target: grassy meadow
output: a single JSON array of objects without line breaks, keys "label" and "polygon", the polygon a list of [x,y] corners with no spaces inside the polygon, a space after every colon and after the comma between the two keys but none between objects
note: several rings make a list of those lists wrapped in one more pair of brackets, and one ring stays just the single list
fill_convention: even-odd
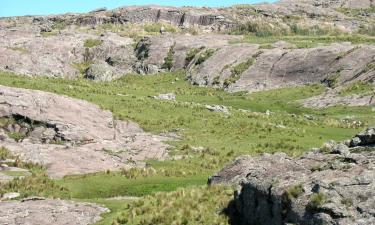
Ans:
[{"label": "grassy meadow", "polygon": [[[226,219],[218,214],[229,200],[232,193],[231,187],[215,188],[206,187],[208,177],[240,155],[252,155],[282,151],[292,156],[297,156],[313,147],[318,147],[328,140],[338,141],[348,139],[368,125],[375,123],[375,114],[370,107],[334,107],[323,110],[316,110],[304,108],[296,101],[322,93],[326,88],[319,85],[274,90],[255,93],[227,93],[219,89],[192,86],[186,80],[184,71],[160,74],[152,76],[128,75],[118,80],[110,82],[96,82],[83,79],[68,80],[64,79],[39,77],[31,78],[0,72],[0,85],[46,91],[86,100],[111,111],[118,119],[136,121],[145,130],[153,133],[172,132],[180,136],[182,140],[170,142],[174,149],[170,152],[171,158],[181,158],[180,160],[152,161],[147,162],[148,167],[153,169],[154,173],[145,173],[141,171],[109,171],[101,173],[78,176],[69,176],[57,181],[52,181],[45,177],[43,168],[33,171],[29,179],[33,179],[30,185],[18,181],[12,182],[7,186],[1,186],[3,192],[8,190],[19,191],[24,195],[43,195],[49,197],[71,198],[80,201],[96,202],[111,208],[112,212],[104,215],[104,220],[97,224],[203,224],[199,221],[208,221],[212,224],[227,224]],[[229,108],[230,114],[212,112],[206,109],[205,104],[214,104],[223,105]],[[177,97],[176,101],[155,100],[152,96],[170,92],[175,93]],[[138,196],[139,200],[119,200],[107,199],[118,196]],[[190,210],[197,206],[193,199],[197,199],[203,209]],[[345,91],[362,90],[368,88],[360,86]],[[358,128],[356,120],[360,120],[363,125]],[[170,213],[170,206],[176,210],[176,214]]]}]

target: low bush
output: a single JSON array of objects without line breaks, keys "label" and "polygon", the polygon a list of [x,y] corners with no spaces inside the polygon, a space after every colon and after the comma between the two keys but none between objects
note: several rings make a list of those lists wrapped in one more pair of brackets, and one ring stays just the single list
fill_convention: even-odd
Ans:
[{"label": "low bush", "polygon": [[103,42],[102,40],[98,39],[86,39],[84,42],[84,47],[88,48],[92,48],[98,46],[100,46]]},{"label": "low bush", "polygon": [[196,61],[195,65],[199,65],[203,63],[215,53],[215,50],[213,49],[207,49],[207,50],[201,53],[200,54],[197,60]]}]

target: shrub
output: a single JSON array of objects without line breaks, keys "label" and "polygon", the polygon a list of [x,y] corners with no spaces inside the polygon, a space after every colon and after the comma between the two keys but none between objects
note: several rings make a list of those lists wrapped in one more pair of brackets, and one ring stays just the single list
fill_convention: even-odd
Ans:
[{"label": "shrub", "polygon": [[174,50],[175,44],[172,46],[171,46],[168,52],[167,56],[164,60],[164,64],[162,66],[163,69],[166,69],[171,70],[173,67],[173,62],[174,52],[175,54]]},{"label": "shrub", "polygon": [[8,136],[18,142],[26,137],[24,136],[26,135],[16,132],[11,132],[6,134],[8,135]]},{"label": "shrub", "polygon": [[58,35],[58,31],[54,30],[53,31],[47,32],[41,32],[41,35],[44,37],[49,37]]},{"label": "shrub", "polygon": [[215,50],[211,49],[207,49],[206,51],[200,54],[195,64],[195,65],[199,65],[203,63],[214,54]]},{"label": "shrub", "polygon": [[302,185],[300,184],[301,185],[297,185],[290,188],[286,191],[286,193],[289,198],[290,199],[294,198],[295,199],[299,197],[300,195],[304,193],[304,190]]},{"label": "shrub", "polygon": [[315,193],[310,196],[310,201],[308,205],[309,208],[313,210],[315,210],[322,206],[326,201],[326,196],[322,193]]},{"label": "shrub", "polygon": [[102,40],[96,39],[86,39],[84,43],[84,47],[88,48],[97,47],[95,46],[100,46],[103,42]]},{"label": "shrub", "polygon": [[129,179],[134,179],[142,177],[148,177],[152,176],[157,175],[157,171],[153,168],[132,168],[128,169],[122,169],[121,172],[122,175]]},{"label": "shrub", "polygon": [[54,23],[52,27],[52,29],[57,30],[62,30],[66,28],[67,24],[66,25],[65,21],[58,21]]},{"label": "shrub", "polygon": [[322,80],[322,83],[326,84],[327,86],[331,88],[335,88],[338,84],[339,80],[338,80],[340,76],[340,72],[336,72],[335,74],[332,74],[327,77],[326,78]]},{"label": "shrub", "polygon": [[13,156],[6,148],[2,147],[0,147],[0,160],[11,159],[13,158]]},{"label": "shrub", "polygon": [[260,37],[277,36],[286,35],[290,32],[288,30],[282,27],[277,24],[273,24],[262,21],[249,21],[249,22],[242,24],[236,28],[230,33],[235,34],[251,34]]},{"label": "shrub", "polygon": [[158,33],[160,32],[162,27],[164,27],[166,32],[172,33],[176,33],[177,32],[177,28],[173,26],[168,24],[158,23],[152,23],[144,25],[144,29],[146,32],[153,33]]},{"label": "shrub", "polygon": [[212,82],[213,85],[219,85],[220,83],[220,76],[216,76],[216,78],[215,76]]},{"label": "shrub", "polygon": [[89,61],[85,62],[77,63],[72,63],[72,67],[79,71],[80,74],[83,75],[85,74],[87,70],[93,62]]},{"label": "shrub", "polygon": [[188,51],[185,59],[185,64],[186,66],[195,58],[198,53],[202,51],[205,47],[201,46],[203,47],[197,48],[193,48]]},{"label": "shrub", "polygon": [[251,67],[255,61],[255,57],[253,57],[243,62],[238,64],[231,68],[231,76],[224,81],[224,87],[227,87],[233,83],[234,83],[239,79],[241,74]]}]

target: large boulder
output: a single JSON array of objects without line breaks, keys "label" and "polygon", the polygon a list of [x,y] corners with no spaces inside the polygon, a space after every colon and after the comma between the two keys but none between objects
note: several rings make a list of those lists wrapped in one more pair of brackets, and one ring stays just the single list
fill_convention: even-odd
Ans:
[{"label": "large boulder", "polygon": [[[335,145],[330,149],[315,150],[297,158],[290,157],[283,153],[272,154],[266,154],[256,157],[245,156],[237,158],[234,162],[209,179],[209,184],[238,184],[233,203],[228,206],[228,212],[231,217],[233,224],[248,225],[278,225],[287,224],[310,225],[322,224],[329,225],[346,225],[355,224],[362,225],[375,223],[374,209],[375,181],[375,141],[373,137],[374,132],[372,128],[356,136],[361,140],[358,144],[362,147],[349,148],[346,144]],[[323,152],[329,150],[328,154]]]},{"label": "large boulder", "polygon": [[350,146],[353,147],[375,147],[375,127],[372,127],[365,130],[365,131],[357,135],[350,141]]},{"label": "large boulder", "polygon": [[102,64],[94,64],[89,66],[85,73],[85,78],[97,81],[109,81],[117,79],[121,77],[122,75],[120,71],[119,71],[115,68],[105,63],[100,63]]},{"label": "large boulder", "polygon": [[168,145],[162,142],[172,139],[164,136],[150,134],[145,132],[135,123],[115,120],[111,112],[100,109],[99,107],[88,102],[45,92],[0,86],[0,118],[7,119],[10,127],[19,127],[19,131],[28,128],[25,133],[16,135],[16,139],[9,136],[0,142],[0,146],[6,147],[10,151],[25,161],[29,161],[46,166],[48,173],[52,177],[57,178],[72,174],[81,174],[109,170],[118,170],[124,167],[131,166],[134,162],[150,159],[164,159],[168,154]]}]

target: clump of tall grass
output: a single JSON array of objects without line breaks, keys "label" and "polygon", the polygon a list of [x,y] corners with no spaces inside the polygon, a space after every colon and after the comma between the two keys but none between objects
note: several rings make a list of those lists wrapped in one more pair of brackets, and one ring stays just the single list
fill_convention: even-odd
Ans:
[{"label": "clump of tall grass", "polygon": [[233,194],[232,188],[221,186],[203,187],[199,187],[180,189],[174,192],[166,193],[162,192],[151,195],[137,201],[128,204],[127,209],[111,224],[116,225],[122,224],[135,225],[143,225],[147,224],[160,225],[170,224],[177,225],[196,225],[200,224],[223,225],[228,225],[228,218],[222,213],[232,198]]},{"label": "clump of tall grass", "polygon": [[13,192],[17,192],[21,194],[20,198],[31,196],[38,196],[54,198],[71,198],[68,190],[60,186],[45,173],[45,167],[32,163],[20,161],[19,157],[14,156],[10,151],[3,147],[0,147],[0,160],[11,159],[15,160],[7,165],[22,168],[30,170],[31,174],[30,176],[21,177],[17,177],[13,180],[5,183],[0,183],[0,197],[6,193]]}]

